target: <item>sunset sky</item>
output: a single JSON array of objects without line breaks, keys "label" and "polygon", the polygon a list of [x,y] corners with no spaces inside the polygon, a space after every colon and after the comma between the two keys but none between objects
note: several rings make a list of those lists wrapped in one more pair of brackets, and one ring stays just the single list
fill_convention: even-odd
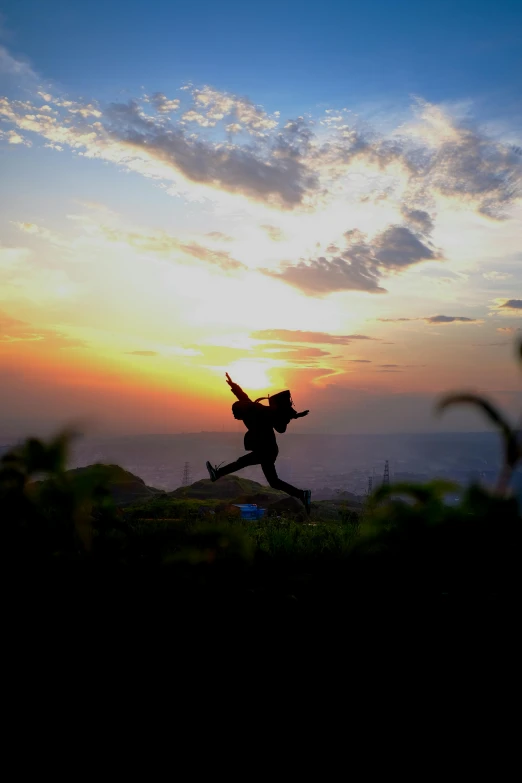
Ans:
[{"label": "sunset sky", "polygon": [[456,411],[435,419],[432,405],[443,392],[466,389],[486,393],[513,415],[520,408],[521,375],[512,357],[522,322],[522,6],[519,2],[392,2],[385,0],[264,3],[91,0],[87,5],[61,0],[3,0],[0,35],[0,435],[45,433],[74,420],[94,433],[179,432],[237,429],[229,410],[233,398],[223,379],[226,371],[256,397],[290,387],[297,408],[312,411],[293,432],[411,432],[486,429],[478,414]]}]

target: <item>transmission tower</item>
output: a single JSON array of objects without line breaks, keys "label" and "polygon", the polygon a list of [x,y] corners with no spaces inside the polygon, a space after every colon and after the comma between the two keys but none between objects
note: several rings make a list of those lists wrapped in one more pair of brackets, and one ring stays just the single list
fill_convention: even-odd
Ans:
[{"label": "transmission tower", "polygon": [[386,459],[385,464],[383,479],[383,486],[385,486],[389,485],[390,481],[389,465],[389,461],[387,460]]},{"label": "transmission tower", "polygon": [[184,464],[184,466],[182,476],[182,486],[187,486],[192,483],[191,474],[190,464],[187,460]]}]

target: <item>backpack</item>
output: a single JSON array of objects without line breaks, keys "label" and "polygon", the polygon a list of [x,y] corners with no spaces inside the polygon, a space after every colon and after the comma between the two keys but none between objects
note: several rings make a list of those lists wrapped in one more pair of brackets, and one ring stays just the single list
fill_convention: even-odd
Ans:
[{"label": "backpack", "polygon": [[274,415],[273,422],[273,426],[278,432],[283,433],[286,431],[286,427],[291,419],[295,418],[295,412],[293,408],[293,403],[290,390],[285,390],[274,395],[266,397],[259,398],[255,401],[256,403],[264,399],[268,399],[270,408]]},{"label": "backpack", "polygon": [[268,398],[270,408],[282,414],[289,413],[293,406],[293,403],[290,390],[285,390],[274,395],[266,397],[262,397],[255,400],[255,403]]}]

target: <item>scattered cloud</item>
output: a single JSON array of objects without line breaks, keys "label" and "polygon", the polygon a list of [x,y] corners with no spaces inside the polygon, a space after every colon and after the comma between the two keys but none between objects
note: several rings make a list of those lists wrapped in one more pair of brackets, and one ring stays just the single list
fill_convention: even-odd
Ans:
[{"label": "scattered cloud", "polygon": [[152,104],[158,113],[163,114],[169,114],[180,108],[180,99],[168,99],[163,93],[157,92],[149,96],[145,96],[144,100]]},{"label": "scattered cloud", "polygon": [[359,359],[348,359],[347,362],[350,363],[372,363],[372,361],[371,360]]},{"label": "scattered cloud", "polygon": [[[437,257],[437,251],[421,239],[431,233],[434,218],[425,209],[433,194],[454,200],[490,217],[500,218],[519,197],[522,178],[522,157],[512,143],[504,145],[467,120],[459,121],[445,108],[417,99],[412,108],[412,120],[383,134],[362,123],[345,108],[325,114],[320,135],[316,130],[316,120],[302,116],[282,121],[278,112],[269,113],[246,97],[224,92],[210,86],[183,85],[181,98],[171,99],[159,91],[132,101],[101,106],[95,99],[79,101],[52,93],[30,67],[0,47],[0,71],[14,75],[35,100],[0,100],[0,114],[18,133],[25,130],[38,135],[56,149],[71,148],[86,157],[105,159],[146,176],[174,180],[172,191],[179,192],[179,180],[243,196],[266,205],[289,210],[334,198],[341,179],[362,165],[386,179],[380,188],[386,198],[401,195],[404,226],[390,227],[382,248],[374,247],[378,262],[398,269],[422,259]],[[341,281],[333,276],[334,290],[379,290],[375,281],[362,286],[356,274],[348,289],[338,288]],[[226,142],[219,133],[209,139],[198,135],[197,127],[222,129],[230,136]],[[247,137],[242,143],[232,143],[233,134]],[[141,105],[154,107],[156,114],[150,117]]]},{"label": "scattered cloud", "polygon": [[5,139],[8,144],[17,145],[21,145],[31,147],[32,143],[30,140],[23,136],[15,130],[11,130],[6,132],[0,130],[0,140]]},{"label": "scattered cloud", "polygon": [[[414,106],[415,119],[401,126],[401,135],[380,136],[371,130],[362,130],[354,126],[346,128],[328,148],[330,167],[337,167],[338,176],[358,162],[363,161],[382,172],[399,166],[407,178],[409,199],[413,204],[412,211],[420,212],[415,205],[415,201],[424,201],[426,193],[438,194],[463,204],[481,213],[497,219],[504,217],[506,209],[519,198],[522,179],[522,160],[511,144],[503,144],[490,137],[478,127],[473,127],[469,121],[461,122],[443,108],[418,98]],[[425,220],[425,216],[409,214],[409,220]]]},{"label": "scattered cloud", "polygon": [[511,334],[509,335],[516,334],[522,332],[522,328],[518,327],[498,327],[496,331],[500,333]]},{"label": "scattered cloud", "polygon": [[159,355],[158,352],[149,350],[136,350],[134,351],[130,351],[125,353],[129,355],[134,355],[146,357],[150,357]]},{"label": "scattered cloud", "polygon": [[224,120],[230,124],[255,136],[263,136],[265,132],[275,129],[279,123],[279,111],[270,117],[260,106],[255,105],[247,98],[220,91],[209,86],[193,89],[192,94],[196,105],[208,120],[217,121]]},{"label": "scattered cloud", "polygon": [[518,310],[522,310],[522,299],[511,299],[504,302],[500,305],[501,308]]}]

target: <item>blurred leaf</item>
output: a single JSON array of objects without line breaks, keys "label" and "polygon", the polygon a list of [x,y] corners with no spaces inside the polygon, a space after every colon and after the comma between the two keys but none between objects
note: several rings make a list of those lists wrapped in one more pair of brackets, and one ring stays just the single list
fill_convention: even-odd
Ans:
[{"label": "blurred leaf", "polygon": [[473,394],[454,394],[443,398],[436,406],[436,411],[441,412],[453,404],[468,404],[480,407],[493,424],[497,426],[505,432],[511,432],[511,427],[495,407],[484,398]]},{"label": "blurred leaf", "polygon": [[516,433],[510,424],[503,416],[494,405],[484,398],[473,394],[455,394],[443,398],[438,404],[436,409],[439,413],[454,404],[467,404],[474,405],[480,408],[494,425],[499,428],[504,439],[505,461],[509,467],[513,468],[521,455],[521,452]]},{"label": "blurred leaf", "polygon": [[374,494],[375,501],[381,501],[396,495],[405,495],[413,498],[421,503],[426,503],[432,500],[442,501],[447,494],[454,493],[459,491],[459,486],[454,482],[443,480],[438,480],[423,484],[418,484],[403,482],[379,487]]}]

